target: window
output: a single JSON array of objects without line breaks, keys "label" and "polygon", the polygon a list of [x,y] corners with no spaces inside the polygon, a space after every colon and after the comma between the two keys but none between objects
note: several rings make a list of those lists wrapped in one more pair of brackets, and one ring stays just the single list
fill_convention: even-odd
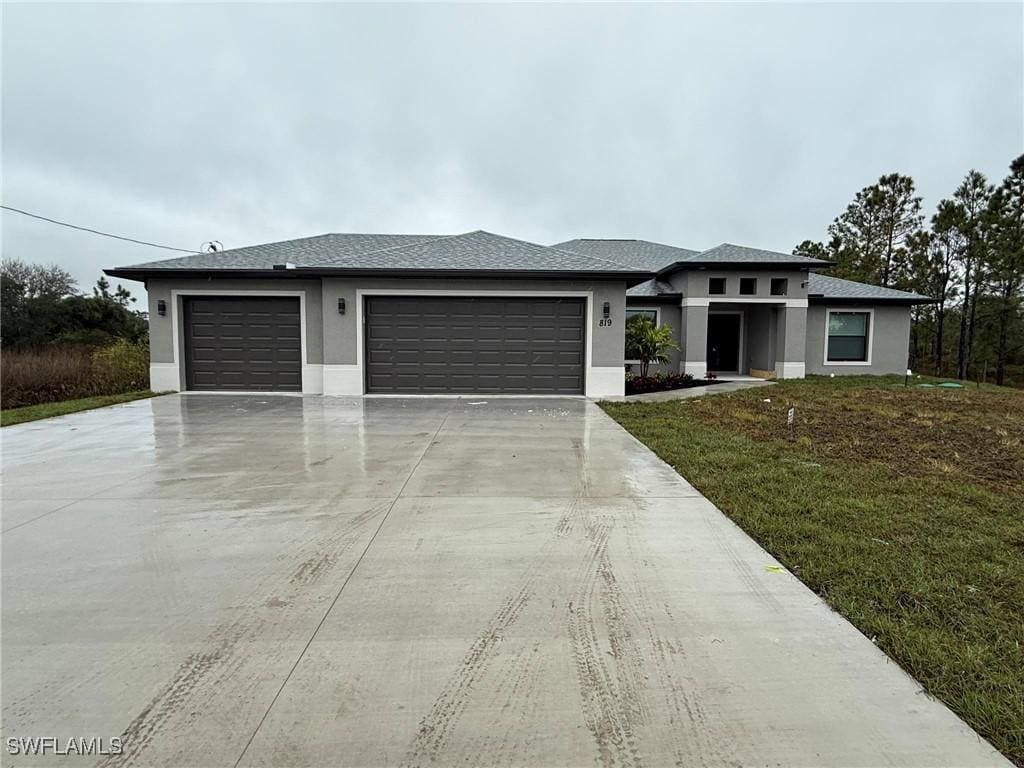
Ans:
[{"label": "window", "polygon": [[724,295],[726,292],[726,278],[722,277],[713,277],[709,279],[709,286],[708,291],[709,295]]},{"label": "window", "polygon": [[635,309],[627,308],[624,314],[625,322],[628,323],[633,319],[639,317],[648,318],[656,327],[658,324],[658,310],[645,308],[641,309]]},{"label": "window", "polygon": [[871,312],[829,311],[827,315],[827,332],[826,363],[868,363],[870,354]]},{"label": "window", "polygon": [[744,277],[740,279],[740,295],[757,295],[757,278]]},{"label": "window", "polygon": [[[625,326],[637,318],[642,318],[650,320],[653,325],[658,326],[660,323],[660,311],[656,308],[627,308],[624,313]],[[640,361],[629,354],[633,351],[629,349],[627,343],[626,360],[627,370],[631,370],[630,364],[639,364]]]},{"label": "window", "polygon": [[770,294],[773,296],[786,296],[788,292],[788,278],[772,278],[770,282]]}]

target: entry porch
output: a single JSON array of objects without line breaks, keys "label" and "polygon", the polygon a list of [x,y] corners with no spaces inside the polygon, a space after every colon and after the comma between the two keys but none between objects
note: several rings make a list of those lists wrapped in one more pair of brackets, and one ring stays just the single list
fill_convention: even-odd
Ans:
[{"label": "entry porch", "polygon": [[[669,325],[673,330],[673,338],[681,349],[672,353],[667,364],[654,368],[688,373],[697,378],[704,378],[709,372],[721,377],[755,376],[761,378],[803,378],[805,370],[807,300],[782,299],[777,301],[713,301],[706,299],[683,299],[681,303],[653,302],[648,306],[633,304],[627,307],[627,318],[642,313],[659,325]],[[626,360],[627,364],[636,369],[635,361]]]}]

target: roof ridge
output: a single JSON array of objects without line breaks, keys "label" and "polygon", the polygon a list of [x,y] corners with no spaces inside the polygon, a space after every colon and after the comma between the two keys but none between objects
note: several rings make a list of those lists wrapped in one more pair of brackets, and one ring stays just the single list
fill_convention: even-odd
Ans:
[{"label": "roof ridge", "polygon": [[[539,249],[576,257],[582,257],[606,263],[614,266],[621,270],[626,267],[622,263],[600,257],[568,250],[564,250],[556,247],[539,244],[517,238],[501,235],[483,230],[476,230],[479,232],[524,244]],[[650,270],[642,270],[646,272],[650,272]]]},{"label": "roof ridge", "polygon": [[340,260],[344,261],[382,253],[394,251],[439,241],[463,237],[470,234],[474,234],[474,232],[466,232],[452,235],[440,235],[418,236],[428,238],[407,243],[368,251],[361,252],[344,257]]},{"label": "roof ridge", "polygon": [[[585,242],[620,242],[643,243],[676,250],[681,250],[699,254],[702,251],[666,243],[659,241],[655,241],[642,238],[574,238],[566,242],[582,241]],[[558,244],[550,247],[557,247]]]},{"label": "roof ridge", "polygon": [[643,242],[643,240],[636,238],[574,238],[568,242],[577,241],[600,242]]},{"label": "roof ridge", "polygon": [[659,246],[676,250],[686,251],[690,253],[700,253],[702,252],[697,250],[660,242],[659,241],[643,240],[637,240],[637,242],[644,242]]},{"label": "roof ridge", "polygon": [[697,253],[690,261],[701,262],[701,257],[723,249],[729,249],[757,253],[771,254],[781,258],[774,260],[780,262],[784,261],[795,264],[806,265],[810,270],[816,267],[825,268],[833,263],[827,260],[795,254],[777,250],[726,242],[722,242],[717,245]]},{"label": "roof ridge", "polygon": [[434,238],[439,238],[448,236],[449,235],[442,235],[422,233],[369,232],[331,232],[330,235],[337,237],[413,237],[421,238],[423,237]]},{"label": "roof ridge", "polygon": [[[609,259],[591,254],[578,252],[559,248],[555,246],[540,246],[546,249],[558,253],[575,256],[580,256],[613,265],[621,269],[628,268],[626,264]],[[636,271],[654,274],[654,270],[643,270],[637,269]],[[623,242],[640,242],[635,240]],[[577,238],[578,241],[584,238]],[[593,238],[589,240],[597,240]]]},{"label": "roof ridge", "polygon": [[774,250],[770,249],[727,242],[723,242],[702,252],[706,252],[712,250],[723,247],[741,248],[746,250],[759,251],[770,253],[775,253],[788,256],[793,256],[794,254]]},{"label": "roof ridge", "polygon": [[218,256],[241,250],[294,243],[314,240],[322,238],[332,238],[336,234],[331,232],[325,232],[317,235],[258,243],[231,248],[214,253],[200,253],[195,255],[203,255]]}]

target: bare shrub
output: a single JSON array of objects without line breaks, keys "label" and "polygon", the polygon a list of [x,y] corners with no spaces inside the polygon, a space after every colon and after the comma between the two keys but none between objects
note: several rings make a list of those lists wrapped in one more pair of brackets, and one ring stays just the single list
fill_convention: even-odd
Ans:
[{"label": "bare shrub", "polygon": [[99,350],[86,346],[52,348],[43,350],[5,351],[0,356],[0,406],[5,409],[65,400],[148,389],[148,350],[145,344],[134,344],[122,340]]}]

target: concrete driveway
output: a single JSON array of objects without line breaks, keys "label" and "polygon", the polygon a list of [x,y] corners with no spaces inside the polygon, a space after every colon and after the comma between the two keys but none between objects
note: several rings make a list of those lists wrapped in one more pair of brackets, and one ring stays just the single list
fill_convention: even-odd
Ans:
[{"label": "concrete driveway", "polygon": [[[90,761],[111,765],[209,766],[296,765],[865,766],[1008,765],[997,753],[773,560],[674,472],[590,403],[581,400],[353,399],[188,395],[165,397],[3,430],[2,698],[4,739],[32,737],[124,739],[124,754]],[[92,764],[79,756],[26,759],[5,754],[3,764]]]}]

